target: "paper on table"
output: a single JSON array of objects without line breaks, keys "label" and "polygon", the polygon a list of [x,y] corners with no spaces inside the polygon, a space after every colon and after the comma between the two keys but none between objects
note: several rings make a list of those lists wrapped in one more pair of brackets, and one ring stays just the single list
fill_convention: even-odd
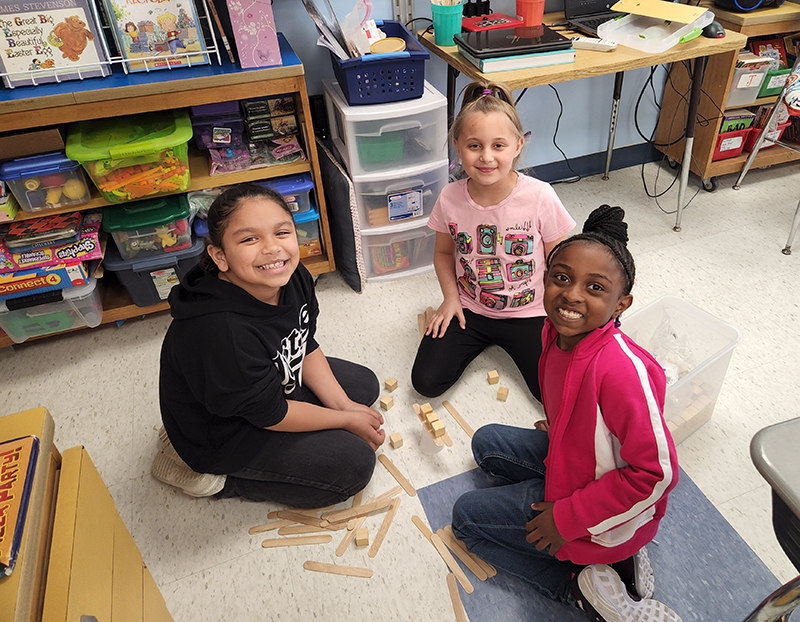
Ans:
[{"label": "paper on table", "polygon": [[639,15],[686,24],[690,24],[706,12],[707,8],[681,4],[674,2],[666,2],[662,0],[619,0],[609,8],[617,12]]}]

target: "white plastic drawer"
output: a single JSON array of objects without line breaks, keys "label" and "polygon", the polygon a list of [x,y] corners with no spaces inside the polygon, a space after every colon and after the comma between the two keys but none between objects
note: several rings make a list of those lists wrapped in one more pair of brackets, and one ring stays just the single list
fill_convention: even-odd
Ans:
[{"label": "white plastic drawer", "polygon": [[435,232],[427,227],[427,218],[424,222],[418,223],[412,222],[376,229],[363,233],[361,237],[363,254],[368,280],[388,280],[402,277],[432,269],[435,243]]},{"label": "white plastic drawer", "polygon": [[423,98],[401,102],[352,107],[347,104],[337,83],[333,81],[323,81],[324,95],[333,144],[351,176],[355,176],[382,171],[392,171],[399,166],[408,167],[431,164],[447,157],[447,99],[426,82]]}]

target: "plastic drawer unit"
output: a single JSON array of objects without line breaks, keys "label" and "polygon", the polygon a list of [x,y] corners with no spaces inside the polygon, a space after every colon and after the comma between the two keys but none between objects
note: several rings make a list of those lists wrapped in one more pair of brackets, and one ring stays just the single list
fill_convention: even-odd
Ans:
[{"label": "plastic drawer unit", "polygon": [[94,328],[101,323],[103,312],[101,296],[94,277],[85,285],[79,286],[8,300],[0,301],[0,326],[15,343],[21,343],[30,338],[82,327]]},{"label": "plastic drawer unit", "polygon": [[426,81],[424,95],[420,99],[366,106],[348,106],[336,81],[325,80],[322,84],[333,144],[351,176],[355,176],[382,171],[393,171],[400,167],[408,167],[434,163],[447,157],[447,100]]},{"label": "plastic drawer unit", "polygon": [[433,268],[433,256],[436,232],[427,228],[427,218],[422,221],[413,220],[406,223],[373,229],[362,233],[361,244],[366,271],[367,280],[373,281],[390,280],[427,272]]},{"label": "plastic drawer unit", "polygon": [[720,391],[734,348],[740,337],[739,330],[679,297],[664,296],[622,320],[622,330],[655,357],[665,370],[667,382],[664,416],[676,444],[681,442],[710,418]]},{"label": "plastic drawer unit", "polygon": [[441,191],[448,181],[449,162],[445,159],[434,163],[397,170],[391,173],[378,173],[352,177],[359,213],[360,226],[362,230],[370,229],[408,220],[429,217]]},{"label": "plastic drawer unit", "polygon": [[189,248],[160,256],[141,259],[123,260],[116,246],[109,244],[103,264],[107,270],[115,273],[119,280],[129,293],[135,305],[143,307],[159,304],[167,299],[172,287],[181,282],[190,269],[197,264],[205,246],[203,240],[196,240]]}]

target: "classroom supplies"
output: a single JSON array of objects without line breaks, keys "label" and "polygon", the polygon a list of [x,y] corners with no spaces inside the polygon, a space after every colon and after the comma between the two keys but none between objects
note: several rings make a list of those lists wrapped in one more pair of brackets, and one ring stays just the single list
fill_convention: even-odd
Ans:
[{"label": "classroom supplies", "polygon": [[88,182],[80,164],[68,158],[63,151],[54,153],[39,155],[11,160],[0,165],[0,178],[6,182],[17,199],[24,212],[35,212],[83,204],[90,200],[90,192]]},{"label": "classroom supplies", "polygon": [[7,300],[27,296],[33,293],[40,293],[78,286],[85,285],[88,281],[90,274],[89,264],[85,261],[75,264],[63,263],[13,272],[0,274],[0,300]]},{"label": "classroom supplies", "polygon": [[190,212],[188,199],[185,194],[178,194],[104,208],[103,230],[111,234],[122,259],[129,260],[162,255],[190,248],[192,242],[189,221]]},{"label": "classroom supplies", "polygon": [[79,238],[82,218],[82,212],[73,212],[13,222],[3,236],[3,241],[6,247],[13,252],[20,252],[58,245],[75,241]]}]

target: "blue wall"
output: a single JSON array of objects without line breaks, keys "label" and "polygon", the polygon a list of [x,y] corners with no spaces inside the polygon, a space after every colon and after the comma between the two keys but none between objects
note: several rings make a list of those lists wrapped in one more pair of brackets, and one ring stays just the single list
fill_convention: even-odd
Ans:
[{"label": "blue wall", "polygon": [[[557,139],[559,146],[572,158],[605,151],[611,110],[614,76],[609,75],[556,84],[564,108]],[[320,80],[334,78],[328,50],[316,45],[316,30],[299,0],[274,0],[273,9],[278,29],[283,32],[304,64],[309,95],[321,93]],[[562,156],[553,145],[552,140],[559,108],[555,94],[549,86],[529,88],[518,107],[525,128],[533,133],[521,157],[520,166],[527,167],[562,161]],[[625,76],[615,143],[616,148],[643,143],[634,126],[633,117],[636,99],[649,74],[648,68],[626,72]],[[426,66],[426,79],[442,92],[446,92],[446,64],[432,55]],[[658,113],[648,92],[640,105],[639,126],[648,137],[657,122]],[[373,0],[373,19],[393,19],[392,0]],[[492,11],[515,15],[515,0],[491,0]],[[354,0],[330,0],[339,18],[343,18],[352,8]],[[415,0],[415,17],[431,17],[430,0]],[[545,23],[549,23],[547,12],[563,10],[563,0],[547,0]],[[656,92],[660,102],[665,72],[661,68],[656,74]],[[458,77],[458,91],[467,83],[465,77]],[[417,29],[424,27],[421,19],[413,25]]]}]

